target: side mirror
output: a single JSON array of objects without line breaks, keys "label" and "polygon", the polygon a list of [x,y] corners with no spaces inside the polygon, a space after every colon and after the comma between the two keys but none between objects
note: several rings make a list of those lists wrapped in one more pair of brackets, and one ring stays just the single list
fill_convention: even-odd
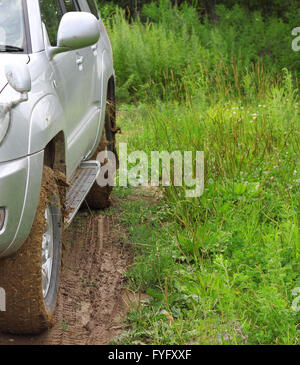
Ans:
[{"label": "side mirror", "polygon": [[62,18],[59,26],[57,40],[57,47],[50,48],[49,53],[51,59],[56,54],[68,51],[79,49],[91,46],[98,42],[100,35],[100,29],[99,24],[97,18],[93,14],[85,12],[67,12]]},{"label": "side mirror", "polygon": [[15,63],[17,64],[9,64],[5,66],[5,74],[8,82],[10,86],[18,92],[22,93],[28,93],[31,89],[31,78],[28,67],[26,64],[19,64]]}]

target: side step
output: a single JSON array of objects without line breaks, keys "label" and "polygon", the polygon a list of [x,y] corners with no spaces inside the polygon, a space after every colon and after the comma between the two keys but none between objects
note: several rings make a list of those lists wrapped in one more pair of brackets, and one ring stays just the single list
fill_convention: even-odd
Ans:
[{"label": "side step", "polygon": [[68,225],[71,223],[79,209],[84,200],[97,178],[100,171],[101,166],[98,161],[86,161],[81,163],[79,167],[76,171],[74,176],[72,179],[66,195],[66,207],[69,214],[65,221],[65,224]]}]

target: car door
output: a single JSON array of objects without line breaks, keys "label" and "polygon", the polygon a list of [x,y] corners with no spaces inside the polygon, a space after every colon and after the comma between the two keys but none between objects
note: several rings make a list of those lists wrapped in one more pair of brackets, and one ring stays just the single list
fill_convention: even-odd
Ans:
[{"label": "car door", "polygon": [[[92,142],[90,147],[93,148],[100,128],[101,104],[102,100],[103,78],[102,79],[103,71],[103,67],[102,63],[103,55],[102,39],[101,34],[98,43],[90,47],[88,47],[82,50],[86,64],[86,80],[88,89],[88,93],[86,94],[88,106],[88,115],[90,119],[89,128],[91,138]],[[76,2],[80,11],[89,12],[93,14],[98,20],[99,18],[98,10],[94,0],[76,0]],[[99,22],[99,27],[101,32],[100,20]]]},{"label": "car door", "polygon": [[[89,107],[89,82],[88,78],[92,78],[89,74],[91,60],[86,55],[84,49],[80,50],[68,51],[57,55],[50,61],[54,77],[54,87],[58,97],[64,110],[66,123],[66,149],[67,171],[68,178],[72,175],[81,161],[83,160],[89,151],[93,142],[90,135],[88,111]],[[59,23],[64,13],[79,10],[72,0],[40,0],[40,4],[42,20],[45,25],[48,35],[50,46],[56,46],[57,34]]]},{"label": "car door", "polygon": [[[85,49],[86,53],[91,60],[93,69],[91,75],[91,92],[89,96],[89,105],[101,104],[103,81],[103,67],[102,63],[103,57],[103,44],[102,35],[101,33],[98,43],[92,46]],[[98,9],[94,0],[76,0],[76,2],[80,11],[90,12],[99,20],[100,34],[102,31],[101,23],[99,15]]]},{"label": "car door", "polygon": [[[80,94],[79,110],[75,112],[79,114],[79,121],[74,124],[69,144],[73,156],[77,156],[77,164],[81,161],[85,159],[93,147],[95,138],[97,134],[97,130],[100,112],[99,105],[95,101],[93,96],[95,84],[97,84],[97,44],[76,51],[76,62],[79,73],[76,86]],[[82,11],[77,1],[73,0],[61,0],[62,6],[64,12],[75,11]],[[78,146],[85,147],[82,149],[78,148]]]}]

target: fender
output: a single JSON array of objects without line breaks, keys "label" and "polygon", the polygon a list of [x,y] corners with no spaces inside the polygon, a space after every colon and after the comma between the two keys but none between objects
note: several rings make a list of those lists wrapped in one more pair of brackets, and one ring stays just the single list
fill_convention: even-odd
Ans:
[{"label": "fender", "polygon": [[47,94],[37,103],[32,112],[30,120],[29,133],[28,155],[31,155],[39,151],[43,150],[52,139],[59,133],[64,130],[65,122],[64,113],[61,106],[57,101],[57,98],[52,94]]},{"label": "fender", "polygon": [[[29,234],[34,220],[40,194],[43,166],[44,150],[31,156],[28,156],[19,160],[8,162],[10,174],[2,181],[6,189],[6,193],[5,195],[8,200],[8,206],[13,215],[15,215],[14,220],[10,220],[11,230],[9,227],[4,233],[4,237],[2,237],[3,244],[0,251],[0,257],[8,256],[14,253],[22,246]],[[8,198],[14,194],[15,200],[15,204],[11,204],[11,200]],[[11,172],[14,167],[18,174],[16,180],[16,174]]]}]

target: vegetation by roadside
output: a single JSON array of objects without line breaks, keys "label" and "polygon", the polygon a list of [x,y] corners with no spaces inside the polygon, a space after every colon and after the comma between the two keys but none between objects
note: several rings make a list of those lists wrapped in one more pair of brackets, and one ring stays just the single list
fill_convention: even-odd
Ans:
[{"label": "vegetation by roadside", "polygon": [[[191,7],[171,8],[165,0],[158,5],[145,6],[143,14],[149,17],[149,22],[144,24],[137,19],[129,23],[119,11],[107,20],[108,28],[113,44],[119,88],[118,97],[123,102],[119,111],[119,124],[123,131],[122,141],[127,141],[130,150],[157,151],[205,151],[205,191],[201,198],[185,199],[185,189],[173,186],[161,190],[155,199],[144,198],[145,190],[141,190],[141,197],[127,204],[121,219],[127,226],[137,255],[128,275],[130,288],[147,294],[148,298],[127,317],[132,329],[114,341],[121,343],[183,344],[187,343],[260,344],[299,344],[300,312],[292,309],[293,289],[300,287],[299,242],[299,100],[296,75],[287,60],[296,59],[300,56],[275,44],[272,52],[260,53],[280,34],[283,39],[288,39],[293,21],[284,23],[276,19],[264,21],[255,14],[249,19],[241,8],[227,9],[223,6],[217,8],[220,20],[218,24],[200,22],[196,11]],[[124,188],[117,188],[115,195],[128,194]]]}]

